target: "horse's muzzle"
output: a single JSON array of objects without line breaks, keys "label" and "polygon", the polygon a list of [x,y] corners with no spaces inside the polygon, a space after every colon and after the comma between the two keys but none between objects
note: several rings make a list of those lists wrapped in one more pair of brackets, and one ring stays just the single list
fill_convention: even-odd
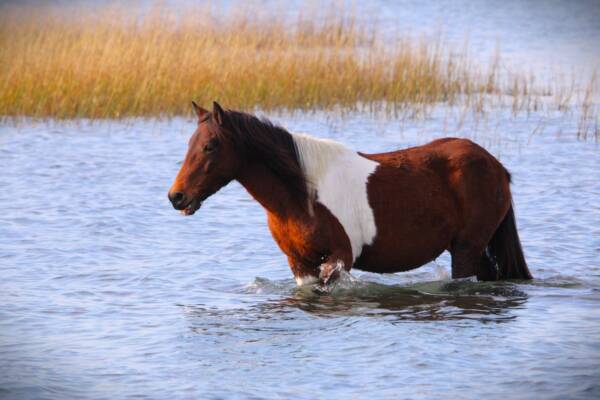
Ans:
[{"label": "horse's muzzle", "polygon": [[187,204],[187,199],[184,193],[180,192],[168,192],[168,197],[171,202],[173,206],[176,210],[182,210]]},{"label": "horse's muzzle", "polygon": [[199,198],[188,199],[183,192],[169,192],[168,197],[171,202],[173,206],[176,210],[180,210],[182,214],[187,216],[192,215],[199,209],[202,204],[202,200]]}]

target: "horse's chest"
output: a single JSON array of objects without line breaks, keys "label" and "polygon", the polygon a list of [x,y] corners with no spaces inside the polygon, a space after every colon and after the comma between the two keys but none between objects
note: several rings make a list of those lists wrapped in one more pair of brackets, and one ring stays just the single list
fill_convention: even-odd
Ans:
[{"label": "horse's chest", "polygon": [[298,223],[291,221],[282,221],[270,216],[269,219],[269,227],[274,238],[281,250],[289,257],[308,265],[318,265],[326,251],[326,243],[328,242],[325,237],[321,237],[322,233],[314,224],[306,223]]}]

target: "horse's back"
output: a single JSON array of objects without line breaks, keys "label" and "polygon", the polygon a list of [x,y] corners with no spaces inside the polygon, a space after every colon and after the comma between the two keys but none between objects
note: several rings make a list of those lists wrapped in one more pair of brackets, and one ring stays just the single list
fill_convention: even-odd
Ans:
[{"label": "horse's back", "polygon": [[481,146],[467,139],[455,138],[442,138],[423,145],[387,153],[370,154],[365,156],[379,163],[382,169],[396,170],[397,178],[401,179],[414,175],[420,178],[428,177],[445,181],[451,190],[459,195],[464,191],[481,190],[490,184],[495,187],[500,183],[508,185],[510,179],[508,173],[499,161]]},{"label": "horse's back", "polygon": [[434,162],[441,162],[447,167],[456,166],[456,162],[463,162],[471,160],[486,159],[496,159],[482,147],[468,139],[456,138],[451,137],[438,139],[423,145],[408,148],[384,153],[364,154],[365,157],[378,162],[383,166],[402,167],[431,167]]}]

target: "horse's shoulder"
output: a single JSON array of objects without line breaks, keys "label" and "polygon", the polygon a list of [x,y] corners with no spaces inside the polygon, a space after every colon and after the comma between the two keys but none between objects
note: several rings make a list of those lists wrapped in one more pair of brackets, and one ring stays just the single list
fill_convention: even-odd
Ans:
[{"label": "horse's shoulder", "polygon": [[268,213],[268,225],[273,237],[280,248],[286,255],[297,262],[307,266],[314,266],[318,265],[323,255],[327,254],[327,249],[331,246],[333,240],[344,240],[339,238],[345,237],[342,226],[335,221],[324,207],[317,205],[314,210],[314,215],[306,215],[300,214],[292,216],[279,216],[272,213]]}]

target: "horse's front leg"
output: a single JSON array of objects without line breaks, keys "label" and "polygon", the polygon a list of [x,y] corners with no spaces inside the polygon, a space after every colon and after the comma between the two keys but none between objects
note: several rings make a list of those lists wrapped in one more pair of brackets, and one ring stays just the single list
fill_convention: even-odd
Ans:
[{"label": "horse's front leg", "polygon": [[335,282],[340,276],[342,269],[350,271],[352,264],[352,255],[351,251],[337,251],[324,256],[321,260],[320,264],[307,264],[288,255],[288,261],[293,273],[298,286],[311,285],[309,284],[318,283],[322,286],[326,286]]},{"label": "horse's front leg", "polygon": [[319,283],[326,285],[335,282],[340,276],[341,271],[346,267],[342,260],[338,260],[334,262],[330,262],[322,263],[319,267]]},{"label": "horse's front leg", "polygon": [[333,253],[325,258],[324,262],[319,265],[319,282],[324,285],[329,285],[335,282],[340,276],[342,270],[349,272],[352,266],[351,262],[352,258],[351,253],[338,251]]},{"label": "horse's front leg", "polygon": [[312,266],[290,256],[288,256],[288,261],[296,282],[298,286],[302,286],[309,285],[319,282],[319,273],[318,269],[313,264]]}]

